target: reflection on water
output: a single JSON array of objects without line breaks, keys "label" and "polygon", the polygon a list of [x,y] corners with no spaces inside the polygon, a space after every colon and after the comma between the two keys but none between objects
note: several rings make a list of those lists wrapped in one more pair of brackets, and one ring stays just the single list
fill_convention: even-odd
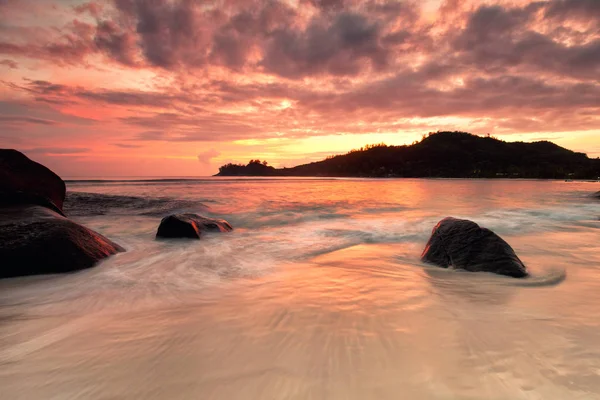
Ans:
[{"label": "reflection on water", "polygon": [[[430,180],[218,180],[200,182],[73,184],[71,190],[156,199],[172,197],[173,210],[205,212],[228,219],[237,229],[229,235],[214,235],[197,242],[157,242],[152,239],[160,217],[147,212],[158,202],[127,200],[127,220],[118,202],[103,205],[106,215],[75,214],[77,219],[129,248],[96,268],[71,275],[0,281],[0,397],[9,399],[130,398],[163,399],[600,399],[600,291],[599,204],[588,201],[584,193],[596,190],[595,185],[557,182]],[[524,281],[499,276],[445,270],[421,264],[418,258],[434,223],[448,215],[471,218],[505,236],[534,276]]]}]

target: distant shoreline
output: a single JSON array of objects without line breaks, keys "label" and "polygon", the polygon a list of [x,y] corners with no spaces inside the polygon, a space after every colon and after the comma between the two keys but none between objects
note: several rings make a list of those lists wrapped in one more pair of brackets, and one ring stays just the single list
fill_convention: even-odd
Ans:
[{"label": "distant shoreline", "polygon": [[483,137],[464,132],[455,131],[430,133],[419,142],[404,146],[389,146],[384,143],[366,146],[343,155],[330,156],[323,160],[288,168],[275,168],[258,159],[252,159],[246,165],[229,163],[220,167],[217,176],[305,177],[410,178],[509,179],[593,180],[600,180],[600,159],[591,159],[585,154],[566,149],[548,141],[527,142],[506,142],[490,136]]},{"label": "distant shoreline", "polygon": [[117,177],[104,179],[64,179],[66,183],[116,183],[125,182],[136,183],[185,182],[218,181],[252,180],[261,181],[273,180],[274,181],[297,180],[396,180],[480,180],[509,181],[553,181],[569,183],[600,183],[600,180],[584,179],[574,179],[568,182],[563,179],[557,178],[512,178],[500,177],[496,178],[480,177],[386,177],[356,177],[334,176],[220,176],[214,175],[214,176],[179,178],[137,178],[133,179],[125,178],[121,179]]}]

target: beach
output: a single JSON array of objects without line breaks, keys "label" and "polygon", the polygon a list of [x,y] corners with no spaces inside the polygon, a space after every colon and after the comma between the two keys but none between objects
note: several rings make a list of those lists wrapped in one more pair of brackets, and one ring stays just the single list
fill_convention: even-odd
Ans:
[{"label": "beach", "polygon": [[[165,399],[590,399],[600,398],[600,284],[599,203],[589,195],[598,190],[596,183],[521,180],[398,179],[206,178],[198,179],[67,180],[68,193],[65,214],[121,244],[128,251],[105,260],[93,268],[71,274],[8,279],[0,282],[0,384],[3,399],[99,399],[118,398]],[[514,248],[532,276],[523,279],[439,268],[419,261],[434,224],[446,216],[467,218],[498,233]],[[232,232],[207,235],[198,241],[156,241],[154,237],[161,217],[175,212],[192,212],[228,220],[236,230]]]}]

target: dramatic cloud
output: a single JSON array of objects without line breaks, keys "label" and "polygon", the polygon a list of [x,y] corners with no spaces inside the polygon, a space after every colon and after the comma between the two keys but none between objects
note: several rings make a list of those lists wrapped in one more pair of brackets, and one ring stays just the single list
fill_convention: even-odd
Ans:
[{"label": "dramatic cloud", "polygon": [[197,157],[199,162],[203,164],[210,164],[211,160],[212,159],[219,156],[221,153],[218,151],[214,149],[210,149],[210,150],[200,153]]},{"label": "dramatic cloud", "polygon": [[84,148],[72,148],[52,147],[47,148],[42,148],[24,149],[23,151],[28,154],[42,154],[47,155],[51,154],[66,155],[75,154],[86,153],[90,151],[90,149]]},{"label": "dramatic cloud", "polygon": [[[211,173],[211,160],[265,158],[289,165],[327,152],[343,151],[372,142],[409,143],[428,130],[461,129],[519,139],[554,137],[561,143],[573,143],[596,157],[600,142],[600,2],[596,0],[431,0],[420,2],[409,0],[204,0],[132,0],[48,2],[26,1],[0,1],[0,132],[5,143],[27,149],[87,149],[83,152],[37,152],[50,157],[76,153],[89,164],[109,165],[116,160],[128,160],[136,171],[143,159],[149,174],[162,174],[156,159],[178,160],[177,168],[191,168],[190,174]],[[172,173],[186,175],[183,169]]]},{"label": "dramatic cloud", "polygon": [[18,64],[15,62],[11,60],[6,59],[4,60],[0,60],[0,65],[13,69],[17,69],[18,68]]},{"label": "dramatic cloud", "polygon": [[361,71],[365,63],[378,70],[384,69],[388,63],[389,50],[381,44],[382,28],[375,23],[371,23],[364,15],[353,13],[339,13],[330,21],[312,20],[304,31],[281,30],[274,32],[272,38],[268,43],[262,63],[268,71],[287,77],[297,77],[325,72],[334,75],[355,75]]},{"label": "dramatic cloud", "polygon": [[[558,42],[549,34],[544,34],[534,29],[538,9],[545,9],[547,18],[558,18],[562,20],[578,15],[566,6],[559,8],[557,3],[533,3],[523,8],[508,9],[498,6],[482,6],[470,16],[466,27],[456,39],[454,46],[463,62],[489,72],[506,71],[513,67],[525,70],[598,80],[600,76],[600,35],[596,34],[584,35],[584,40]],[[586,9],[582,1],[569,3],[578,3],[579,9]],[[563,31],[567,37],[574,36],[574,32],[570,35]]]},{"label": "dramatic cloud", "polygon": [[20,116],[0,116],[0,123],[27,123],[45,125],[55,125],[56,121],[42,119],[40,118]]},{"label": "dramatic cloud", "polygon": [[120,143],[116,143],[112,145],[114,146],[125,149],[132,149],[141,148],[144,146],[134,144]]},{"label": "dramatic cloud", "polygon": [[136,65],[135,40],[134,35],[129,32],[122,32],[114,22],[110,21],[103,21],[98,23],[96,33],[94,39],[94,43],[99,51],[105,52],[110,57],[123,64],[130,66]]}]

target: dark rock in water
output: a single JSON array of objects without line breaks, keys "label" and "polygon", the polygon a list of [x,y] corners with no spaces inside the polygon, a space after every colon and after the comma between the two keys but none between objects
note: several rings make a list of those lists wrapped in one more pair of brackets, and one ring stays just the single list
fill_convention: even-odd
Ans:
[{"label": "dark rock in water", "polygon": [[471,221],[448,217],[440,221],[434,228],[431,236],[422,254],[422,260],[445,268],[452,267],[474,272],[479,271],[491,272],[514,277],[524,277],[528,275],[525,267],[508,243],[493,232]]},{"label": "dark rock in water", "polygon": [[68,272],[91,267],[97,262],[111,255],[124,250],[118,245],[101,235],[78,224],[46,208],[35,205],[0,207],[0,278],[39,274],[46,274]]},{"label": "dark rock in water", "polygon": [[158,238],[187,238],[200,239],[203,232],[227,232],[233,230],[232,226],[225,220],[221,220],[208,218],[194,214],[175,214],[163,218],[158,229],[156,236]]},{"label": "dark rock in water", "polygon": [[42,165],[31,160],[23,154],[15,150],[5,149],[0,149],[0,205],[37,204],[51,209],[62,214],[62,209],[65,197],[66,189],[65,184],[61,178],[49,169]]},{"label": "dark rock in water", "polygon": [[600,191],[596,192],[596,193],[592,195],[593,197],[600,200]]}]

